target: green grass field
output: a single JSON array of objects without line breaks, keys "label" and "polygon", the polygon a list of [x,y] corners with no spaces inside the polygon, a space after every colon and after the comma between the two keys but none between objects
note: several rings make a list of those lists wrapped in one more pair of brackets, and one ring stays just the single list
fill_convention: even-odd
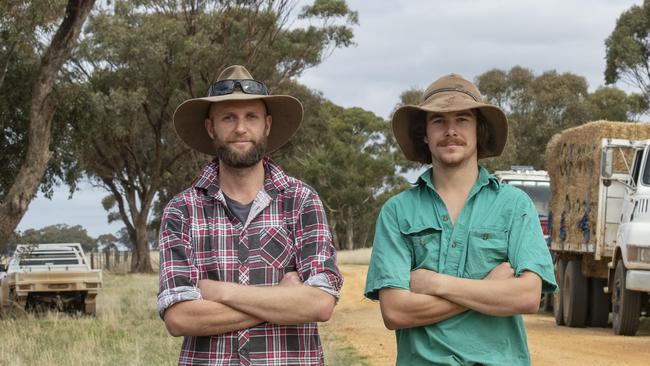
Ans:
[{"label": "green grass field", "polygon": [[[30,314],[0,317],[0,365],[176,365],[182,339],[170,336],[156,313],[157,275],[117,275],[104,272],[104,286],[98,298],[97,317],[73,317],[65,314],[53,313],[37,316]],[[338,341],[333,334],[323,334],[323,341],[327,365],[366,365],[365,361],[350,348]]]}]

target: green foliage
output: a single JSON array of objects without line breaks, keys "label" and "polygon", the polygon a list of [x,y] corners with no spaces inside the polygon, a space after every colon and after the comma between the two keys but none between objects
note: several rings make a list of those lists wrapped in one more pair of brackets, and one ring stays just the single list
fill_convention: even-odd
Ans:
[{"label": "green foliage", "polygon": [[[304,8],[299,17],[313,24],[288,28],[292,7],[290,2],[279,0],[182,2],[170,0],[115,1],[113,6],[100,10],[90,19],[84,40],[75,56],[74,77],[84,83],[70,93],[77,95],[68,107],[69,122],[73,128],[76,145],[75,151],[85,172],[111,193],[115,201],[105,200],[104,204],[112,220],[118,217],[124,222],[132,243],[139,247],[145,245],[149,213],[154,204],[158,213],[170,197],[189,185],[209,158],[194,152],[178,139],[172,124],[172,116],[176,107],[185,99],[202,96],[224,67],[231,64],[244,64],[255,78],[266,81],[270,89],[287,88],[291,78],[316,65],[335,48],[351,45],[352,39],[351,25],[356,24],[356,15],[348,9],[344,1],[318,1]],[[161,202],[153,203],[157,193]]]},{"label": "green foliage", "polygon": [[318,126],[313,125],[305,128],[299,133],[305,138],[311,138],[310,144],[302,144],[289,156],[279,160],[287,172],[305,181],[317,190],[327,209],[331,227],[335,235],[338,247],[349,249],[369,246],[375,219],[379,209],[387,197],[385,193],[403,189],[406,183],[403,177],[396,175],[396,162],[394,158],[395,145],[390,143],[389,123],[369,112],[358,108],[343,108],[325,101],[317,112]]},{"label": "green foliage", "polygon": [[644,0],[643,5],[635,5],[621,14],[617,21],[615,28],[605,42],[606,50],[606,62],[605,79],[608,84],[621,80],[638,87],[647,99],[650,94],[650,65],[649,61],[650,53],[650,1]]},{"label": "green foliage", "polygon": [[477,85],[486,99],[491,103],[499,106],[507,113],[510,132],[506,148],[502,156],[485,160],[486,167],[493,169],[507,169],[511,165],[532,165],[539,169],[544,167],[544,156],[546,144],[553,135],[561,130],[579,125],[589,121],[604,119],[620,121],[637,119],[648,107],[643,97],[634,94],[628,95],[623,91],[613,88],[601,88],[592,93],[588,93],[588,86],[584,77],[570,73],[557,73],[554,69],[537,76],[530,70],[516,65],[509,71],[494,69],[480,75],[476,78]]},{"label": "green foliage", "polygon": [[18,234],[15,239],[15,244],[19,243],[24,244],[57,243],[80,243],[86,252],[96,249],[97,240],[89,236],[86,230],[81,225],[70,226],[63,224],[57,224],[44,227],[40,229],[28,229]]}]

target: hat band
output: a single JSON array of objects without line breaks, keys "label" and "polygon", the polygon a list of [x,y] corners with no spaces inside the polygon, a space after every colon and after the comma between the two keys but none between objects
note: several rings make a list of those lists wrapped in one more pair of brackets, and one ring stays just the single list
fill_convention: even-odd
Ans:
[{"label": "hat band", "polygon": [[448,92],[459,92],[467,95],[471,97],[476,101],[479,102],[478,98],[470,92],[460,88],[439,88],[427,93],[423,99],[423,102],[427,100],[432,96],[435,94],[439,93]]}]

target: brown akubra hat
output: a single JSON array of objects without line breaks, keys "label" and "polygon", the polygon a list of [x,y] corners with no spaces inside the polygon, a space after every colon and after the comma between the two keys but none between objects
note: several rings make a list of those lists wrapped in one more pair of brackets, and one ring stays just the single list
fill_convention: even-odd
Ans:
[{"label": "brown akubra hat", "polygon": [[176,109],[173,119],[175,129],[180,138],[189,146],[200,152],[212,155],[216,152],[211,138],[205,129],[204,122],[208,115],[209,108],[212,103],[234,100],[261,100],[265,103],[267,112],[273,119],[271,130],[269,134],[265,154],[276,150],[285,144],[298,129],[302,123],[303,107],[299,100],[287,95],[269,95],[266,86],[262,83],[253,79],[251,75],[245,67],[238,65],[232,65],[223,70],[215,83],[210,86],[207,97],[186,100]]},{"label": "brown akubra hat", "polygon": [[485,158],[495,156],[499,156],[502,152],[506,142],[508,131],[507,119],[503,111],[496,106],[482,102],[481,94],[475,85],[456,74],[449,74],[433,82],[425,91],[418,105],[408,105],[400,107],[394,114],[392,120],[392,127],[394,135],[401,149],[408,160],[422,162],[418,156],[409,134],[409,127],[412,122],[424,122],[427,112],[455,112],[464,110],[479,109],[487,122],[489,138],[488,143],[489,151],[478,146],[478,158]]}]

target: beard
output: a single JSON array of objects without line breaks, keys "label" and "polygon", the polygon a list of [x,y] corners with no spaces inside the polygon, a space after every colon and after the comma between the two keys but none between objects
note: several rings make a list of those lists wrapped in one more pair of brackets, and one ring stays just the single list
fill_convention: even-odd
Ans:
[{"label": "beard", "polygon": [[253,141],[251,147],[246,151],[242,153],[232,148],[226,143],[215,138],[213,143],[216,150],[215,154],[221,163],[233,168],[248,168],[254,166],[262,160],[267,144],[267,137],[263,137],[260,141]]}]

